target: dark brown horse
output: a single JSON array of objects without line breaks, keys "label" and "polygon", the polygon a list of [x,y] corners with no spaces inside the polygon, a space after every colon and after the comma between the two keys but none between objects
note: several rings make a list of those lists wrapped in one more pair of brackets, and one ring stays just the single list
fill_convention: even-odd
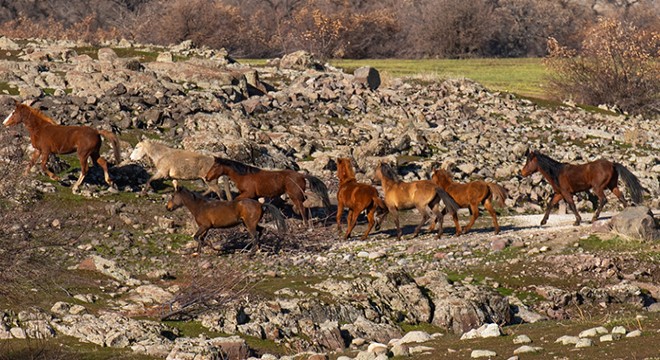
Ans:
[{"label": "dark brown horse", "polygon": [[[376,169],[376,178],[381,182],[385,196],[384,200],[389,211],[394,217],[397,230],[397,239],[400,240],[402,233],[400,228],[398,211],[416,208],[422,216],[422,220],[413,233],[413,237],[419,233],[422,227],[429,218],[429,209],[434,214],[439,225],[438,238],[443,234],[443,215],[447,210],[453,216],[459,208],[457,203],[439,186],[429,180],[422,180],[410,182],[404,182],[400,181],[395,171],[387,164],[381,163]],[[440,212],[439,205],[441,201],[446,207]],[[431,232],[433,230],[436,222],[432,222],[430,228]]]},{"label": "dark brown horse", "polygon": [[190,191],[183,187],[178,187],[166,205],[167,210],[172,211],[184,205],[193,215],[198,226],[198,229],[193,237],[198,242],[197,252],[201,252],[201,249],[209,229],[214,228],[230,228],[240,224],[244,224],[248,232],[255,243],[258,246],[260,231],[258,224],[262,217],[265,209],[268,210],[271,215],[276,221],[277,228],[280,233],[285,232],[286,226],[283,216],[280,211],[270,204],[264,204],[252,199],[238,199],[231,201],[211,200],[207,199],[196,193]]},{"label": "dark brown horse", "polygon": [[626,207],[627,203],[618,186],[618,177],[621,176],[630,193],[633,203],[640,204],[643,200],[643,189],[638,178],[622,165],[618,163],[613,163],[604,159],[600,159],[583,164],[576,165],[559,162],[537,151],[528,150],[526,154],[527,160],[521,172],[524,177],[539,171],[552,187],[554,192],[550,199],[544,216],[540,224],[545,225],[553,207],[562,199],[566,202],[575,215],[576,219],[574,225],[580,225],[581,219],[573,200],[573,194],[593,189],[600,203],[591,221],[595,222],[607,201],[604,190],[609,189]]},{"label": "dark brown horse", "polygon": [[365,240],[376,222],[375,216],[377,211],[387,212],[387,208],[384,202],[380,197],[376,188],[368,184],[358,183],[355,177],[355,173],[350,160],[346,158],[339,158],[337,161],[337,175],[340,181],[337,196],[338,203],[337,208],[337,228],[341,233],[341,219],[344,207],[348,208],[347,222],[348,228],[343,239],[348,239],[357,222],[357,218],[362,211],[367,210],[368,227],[361,240]]},{"label": "dark brown horse", "polygon": [[300,173],[289,169],[281,170],[265,170],[228,159],[216,157],[213,164],[206,175],[206,181],[212,181],[226,174],[234,184],[235,183],[240,193],[236,199],[252,198],[252,199],[260,197],[273,198],[286,194],[294,205],[294,210],[298,212],[302,218],[304,223],[308,222],[306,210],[303,204],[305,200],[306,180],[309,182],[311,190],[321,197],[325,208],[329,209],[330,204],[327,187],[321,180],[313,176]]},{"label": "dark brown horse", "polygon": [[464,184],[454,182],[450,173],[443,169],[439,169],[434,172],[431,180],[444,189],[457,203],[462,208],[469,208],[472,216],[470,221],[462,232],[459,224],[457,214],[452,215],[456,228],[456,234],[467,233],[474,224],[479,215],[479,205],[482,204],[492,217],[495,234],[498,234],[500,230],[497,220],[496,214],[493,208],[493,202],[497,202],[502,206],[508,195],[506,189],[499,185],[494,183],[482,181],[474,181]]},{"label": "dark brown horse", "polygon": [[76,152],[81,163],[81,175],[71,189],[75,192],[83,181],[88,171],[88,157],[92,159],[93,163],[102,166],[106,183],[113,185],[109,176],[107,162],[100,154],[100,150],[102,142],[101,136],[111,140],[116,163],[120,162],[119,145],[117,137],[111,132],[103,130],[97,130],[87,126],[67,126],[59,125],[42,113],[25,104],[17,103],[16,107],[12,113],[2,123],[7,126],[23,123],[29,132],[32,145],[35,150],[24,173],[26,175],[41,155],[41,169],[53,180],[60,180],[57,176],[48,169],[46,165],[50,154],[68,154]]}]

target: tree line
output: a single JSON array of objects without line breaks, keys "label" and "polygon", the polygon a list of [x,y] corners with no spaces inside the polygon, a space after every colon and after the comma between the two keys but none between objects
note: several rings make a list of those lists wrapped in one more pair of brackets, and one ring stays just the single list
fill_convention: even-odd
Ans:
[{"label": "tree line", "polygon": [[0,33],[14,37],[64,38],[97,42],[110,39],[125,38],[144,43],[167,45],[191,39],[197,46],[227,49],[233,56],[258,58],[275,57],[297,50],[307,50],[321,57],[344,58],[444,58],[544,56],[547,52],[546,41],[551,37],[564,46],[579,49],[589,29],[604,12],[607,16],[632,24],[640,29],[660,31],[660,4],[653,0],[641,0],[614,7],[608,0],[601,0],[603,5],[610,5],[609,10],[595,13],[592,1],[548,0],[246,0],[0,0]]}]

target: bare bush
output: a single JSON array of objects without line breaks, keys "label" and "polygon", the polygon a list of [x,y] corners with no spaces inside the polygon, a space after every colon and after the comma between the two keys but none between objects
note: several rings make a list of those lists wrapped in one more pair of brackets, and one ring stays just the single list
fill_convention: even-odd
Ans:
[{"label": "bare bush", "polygon": [[643,113],[656,115],[660,113],[660,32],[642,30],[614,19],[604,19],[587,31],[580,51],[562,46],[554,38],[548,41],[549,55],[546,60],[546,64],[553,72],[551,79],[552,90],[559,99],[569,98],[585,104],[598,105],[602,104],[615,105],[621,110],[634,114]]},{"label": "bare bush", "polygon": [[189,267],[193,270],[185,276],[191,280],[185,285],[181,286],[180,290],[171,301],[163,305],[166,310],[161,316],[161,320],[180,320],[193,318],[207,311],[220,308],[228,304],[242,299],[253,285],[248,280],[245,274],[228,266],[221,268],[207,269],[197,264]]}]

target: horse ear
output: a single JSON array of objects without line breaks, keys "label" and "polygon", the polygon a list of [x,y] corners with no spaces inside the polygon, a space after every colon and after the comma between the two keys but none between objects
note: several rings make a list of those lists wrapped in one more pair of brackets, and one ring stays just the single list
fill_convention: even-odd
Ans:
[{"label": "horse ear", "polygon": [[27,106],[31,106],[35,103],[37,99],[27,99],[29,100],[25,100],[22,104],[26,105]]}]

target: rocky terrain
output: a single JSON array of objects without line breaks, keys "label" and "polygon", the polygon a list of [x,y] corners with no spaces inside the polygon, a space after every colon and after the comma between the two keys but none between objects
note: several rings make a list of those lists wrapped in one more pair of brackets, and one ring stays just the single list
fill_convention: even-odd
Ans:
[{"label": "rocky terrain", "polygon": [[[43,339],[47,343],[95,344],[83,351],[67,345],[75,355],[108,350],[107,356],[183,359],[255,358],[270,359],[383,359],[394,356],[424,359],[486,357],[510,358],[529,351],[543,358],[658,358],[660,277],[657,214],[660,207],[660,124],[657,119],[617,115],[601,109],[584,110],[567,104],[543,104],[506,93],[491,92],[468,79],[381,78],[376,69],[362,68],[350,73],[319,63],[306,53],[293,53],[259,68],[241,65],[224,53],[183,43],[168,49],[136,46],[124,41],[98,50],[82,44],[0,39],[0,109],[8,115],[17,100],[36,99],[34,106],[62,124],[84,124],[116,132],[122,141],[122,162],[110,169],[117,187],[108,188],[95,168],[76,195],[69,188],[77,178],[80,165],[66,156],[49,162],[65,179],[53,183],[34,169],[18,192],[12,182],[2,182],[4,216],[35,212],[42,214],[32,226],[11,225],[1,228],[5,238],[57,239],[60,245],[35,250],[48,260],[51,281],[27,287],[27,294],[9,288],[0,330],[0,350],[20,351],[22,339]],[[309,230],[285,207],[290,231],[282,238],[268,231],[260,250],[251,252],[247,234],[240,228],[212,232],[209,239],[221,249],[193,256],[195,224],[184,209],[168,214],[164,206],[171,190],[167,180],[146,196],[138,195],[153,169],[149,162],[131,163],[128,156],[141,137],[156,138],[173,146],[216,154],[264,168],[291,168],[317,175],[328,185],[332,198],[337,191],[334,158],[353,157],[360,181],[372,183],[374,166],[383,160],[397,165],[404,180],[426,179],[437,166],[451,170],[456,181],[483,179],[500,183],[510,194],[500,211],[503,232],[494,236],[487,214],[468,235],[453,237],[453,224],[440,240],[430,233],[410,238],[417,213],[405,213],[404,239],[396,242],[391,220],[366,241],[339,241],[332,214],[314,208],[315,224]],[[560,161],[580,163],[602,157],[617,161],[633,171],[646,189],[644,206],[624,211],[612,196],[600,221],[575,227],[562,205],[544,228],[537,225],[551,189],[538,173],[525,179],[518,174],[530,146]],[[6,145],[3,155],[29,152],[29,137],[22,127],[2,129]],[[576,203],[589,220],[592,204],[586,196]],[[3,174],[23,170],[24,162],[13,168],[3,159]],[[320,202],[309,194],[308,206],[320,206]],[[185,182],[186,187],[202,189],[199,183]]]}]

